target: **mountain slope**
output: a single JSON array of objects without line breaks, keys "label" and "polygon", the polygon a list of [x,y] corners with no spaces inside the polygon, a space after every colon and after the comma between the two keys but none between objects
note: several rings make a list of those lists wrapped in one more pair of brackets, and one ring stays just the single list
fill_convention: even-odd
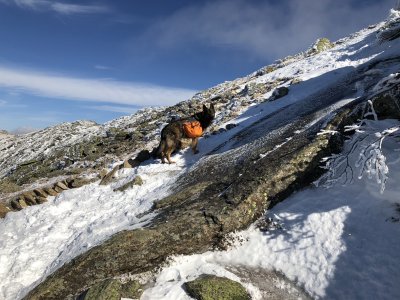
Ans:
[{"label": "mountain slope", "polygon": [[[376,112],[384,114],[385,110],[379,108],[382,101],[386,104],[398,97],[398,83],[381,88],[391,75],[399,72],[400,46],[398,38],[382,43],[377,37],[377,33],[394,29],[389,24],[398,20],[395,15],[390,20],[364,30],[335,43],[333,48],[319,53],[314,50],[283,60],[243,78],[224,83],[172,108],[147,110],[131,118],[122,118],[104,125],[80,122],[72,135],[69,123],[21,137],[17,141],[7,140],[1,162],[5,171],[2,176],[11,176],[15,165],[24,161],[37,158],[43,151],[36,154],[27,145],[28,141],[37,142],[36,150],[58,131],[60,139],[65,141],[65,130],[75,138],[71,145],[99,136],[106,137],[108,128],[117,128],[132,133],[142,124],[145,135],[136,144],[139,148],[120,154],[125,155],[134,154],[146,145],[150,150],[157,142],[156,137],[166,120],[174,114],[194,111],[204,102],[215,102],[219,112],[213,130],[217,133],[200,142],[201,157],[180,151],[175,157],[177,165],[160,165],[158,161],[151,160],[136,168],[121,170],[114,182],[107,186],[98,186],[98,182],[77,189],[66,191],[43,205],[29,207],[19,212],[9,213],[1,222],[0,277],[2,281],[0,295],[7,299],[22,298],[39,283],[45,281],[28,294],[27,299],[58,298],[77,293],[101,279],[132,273],[151,271],[172,254],[189,254],[223,246],[224,236],[233,231],[246,228],[264,213],[265,209],[284,199],[291,193],[318,178],[322,171],[318,167],[321,158],[339,149],[344,141],[332,135],[318,135],[321,129],[342,131],[344,126],[355,121],[367,100],[376,99]],[[293,245],[296,260],[290,264],[279,264],[279,257],[271,244],[265,250],[278,259],[278,264],[255,262],[251,267],[273,268],[283,272],[291,279],[300,282],[313,297],[324,297],[329,277],[320,268],[332,268],[342,244],[326,239],[327,234],[323,234],[310,245],[315,246],[319,243],[334,243],[321,254],[314,250],[315,258],[302,259],[302,255],[311,255]],[[174,278],[168,288],[168,276],[160,279],[159,284],[144,294],[145,299],[154,299],[158,293],[169,293],[169,300],[184,297],[183,290],[175,288],[195,273]],[[312,232],[316,223],[298,222],[293,231],[288,231],[288,241],[299,239],[298,247],[304,246],[298,236],[289,237],[298,230]],[[113,191],[138,176],[143,179],[143,184],[119,193]],[[253,246],[266,237],[256,231],[242,234],[248,236]],[[313,270],[311,262],[325,255],[333,257],[324,265],[315,264],[317,271]],[[205,254],[221,256],[216,271],[236,261],[223,258],[225,254]],[[338,208],[338,214],[332,213],[340,227],[340,220],[344,220],[348,210]],[[39,260],[28,255],[38,249],[44,252]],[[288,94],[278,99],[278,90],[283,87],[288,88]],[[49,156],[59,148],[45,144]],[[278,214],[290,224],[291,219],[278,210]],[[221,130],[228,123],[235,123],[229,131]],[[393,116],[398,117],[399,111],[390,110]],[[103,166],[109,166],[113,161],[103,162]],[[313,279],[321,284],[308,284]],[[344,231],[339,227],[336,237]],[[397,289],[390,295],[399,295]],[[115,161],[119,155],[111,155]],[[258,296],[253,289],[253,298]],[[131,137],[123,141],[129,143]],[[134,230],[145,225],[144,229]]]}]

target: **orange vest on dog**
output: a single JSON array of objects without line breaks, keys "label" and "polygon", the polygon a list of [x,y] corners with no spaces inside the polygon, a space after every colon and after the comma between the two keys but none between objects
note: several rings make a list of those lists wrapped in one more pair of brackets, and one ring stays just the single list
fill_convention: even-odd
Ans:
[{"label": "orange vest on dog", "polygon": [[203,132],[203,130],[199,121],[189,121],[183,123],[183,129],[186,136],[186,137],[191,138],[196,138],[202,136]]}]

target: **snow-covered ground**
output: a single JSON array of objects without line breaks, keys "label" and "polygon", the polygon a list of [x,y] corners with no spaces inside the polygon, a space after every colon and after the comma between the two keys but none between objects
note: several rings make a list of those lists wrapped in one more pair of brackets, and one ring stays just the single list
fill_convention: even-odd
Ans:
[{"label": "snow-covered ground", "polygon": [[[376,183],[365,178],[343,187],[337,185],[327,190],[322,187],[300,191],[267,213],[282,225],[283,229],[277,229],[263,233],[254,226],[238,234],[246,241],[225,252],[215,252],[174,258],[173,262],[159,273],[155,287],[145,291],[141,299],[189,299],[181,288],[183,282],[194,278],[202,273],[211,273],[241,280],[227,269],[230,265],[242,265],[280,271],[303,287],[312,296],[318,298],[353,299],[400,298],[400,288],[396,285],[400,278],[398,263],[400,256],[400,244],[397,240],[400,231],[399,214],[394,203],[399,203],[400,187],[396,184],[400,176],[400,165],[395,163],[399,152],[393,151],[394,144],[385,145],[391,165],[386,190],[381,195]],[[206,153],[230,138],[233,134],[261,118],[295,102],[301,101],[311,94],[350,73],[354,68],[379,56],[384,57],[400,52],[399,40],[388,43],[379,43],[375,34],[382,24],[363,30],[349,38],[344,39],[332,49],[310,57],[295,61],[255,79],[258,83],[274,81],[279,78],[300,78],[302,82],[292,87],[288,96],[273,102],[267,102],[247,108],[232,122],[239,125],[231,130],[200,141],[201,154],[195,156],[186,151],[174,156],[175,165],[163,165],[156,161],[150,161],[136,168],[119,171],[117,181],[108,186],[99,186],[98,182],[76,189],[66,191],[44,204],[27,208],[19,212],[12,212],[0,221],[0,299],[20,299],[32,288],[60,266],[92,247],[99,244],[116,232],[141,226],[150,220],[152,215],[141,216],[150,209],[153,203],[170,193],[166,187]],[[139,174],[145,183],[123,192],[112,191]],[[95,124],[88,126],[93,130],[87,131],[88,124],[77,123],[78,129],[84,125],[84,135],[98,134],[101,129]],[[262,297],[256,287],[246,284],[255,299]],[[363,87],[361,83],[354,87],[354,99],[363,93]],[[31,157],[30,153],[22,151],[19,159],[24,160]],[[262,96],[266,99],[271,96],[272,91]],[[394,70],[374,70],[381,73]],[[353,99],[341,99],[346,103]],[[116,123],[128,121],[123,118]]]},{"label": "snow-covered ground", "polygon": [[[189,256],[179,256],[174,258],[169,266],[158,275],[155,287],[146,290],[141,299],[192,299],[180,288],[183,283],[194,279],[204,273],[227,277],[239,281],[239,277],[228,270],[232,266],[242,266],[279,271],[301,286],[314,298],[337,299],[398,299],[400,295],[400,288],[398,284],[400,277],[400,243],[398,239],[400,232],[400,161],[397,151],[400,147],[395,139],[384,141],[383,146],[390,172],[385,192],[380,193],[380,184],[368,178],[355,179],[354,183],[343,186],[339,183],[328,189],[321,187],[308,188],[293,195],[267,212],[267,216],[280,226],[272,226],[268,232],[262,232],[254,224],[247,230],[233,234],[234,240],[245,241],[237,244],[228,251],[212,252]],[[255,287],[245,283],[253,299],[263,299]],[[392,121],[384,126],[399,125],[398,121]]]}]

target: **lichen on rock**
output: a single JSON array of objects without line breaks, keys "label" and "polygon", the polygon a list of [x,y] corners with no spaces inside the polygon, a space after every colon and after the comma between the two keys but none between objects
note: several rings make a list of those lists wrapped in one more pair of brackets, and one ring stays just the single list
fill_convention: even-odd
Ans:
[{"label": "lichen on rock", "polygon": [[218,277],[214,275],[209,275],[205,274],[192,281],[184,283],[184,288],[188,294],[190,296],[198,300],[247,300],[251,299],[245,288],[239,283],[224,277]]}]

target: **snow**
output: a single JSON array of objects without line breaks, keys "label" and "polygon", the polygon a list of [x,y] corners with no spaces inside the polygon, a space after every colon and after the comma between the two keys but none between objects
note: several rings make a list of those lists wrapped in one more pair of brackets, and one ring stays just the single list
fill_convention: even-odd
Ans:
[{"label": "snow", "polygon": [[[398,263],[400,259],[400,244],[397,239],[400,233],[400,187],[398,183],[400,176],[400,166],[398,162],[398,155],[393,148],[397,145],[393,143],[383,147],[391,166],[390,175],[385,192],[381,195],[378,183],[365,178],[347,186],[336,185],[328,190],[322,187],[305,189],[293,195],[269,211],[267,215],[279,223],[282,229],[277,228],[263,233],[253,225],[247,230],[235,234],[236,240],[246,241],[237,244],[228,251],[212,252],[189,256],[177,256],[157,277],[155,287],[145,291],[142,299],[190,299],[180,287],[186,281],[191,280],[204,273],[227,277],[240,282],[238,277],[226,269],[232,266],[247,266],[281,271],[290,279],[298,283],[314,298],[341,299],[399,299],[400,293],[398,282],[400,275],[400,269]],[[250,290],[254,299],[262,299],[252,286]],[[174,273],[173,277],[165,276]]]},{"label": "snow", "polygon": [[[140,219],[138,215],[149,210],[155,200],[165,196],[168,183],[180,170],[180,166],[171,166],[155,164],[141,166],[135,169],[124,169],[119,174],[119,180],[109,186],[99,186],[98,182],[76,189],[66,191],[42,205],[29,207],[17,213],[9,213],[4,220],[0,220],[0,275],[2,282],[0,289],[0,298],[7,299],[14,299],[22,297],[28,292],[31,285],[48,275],[77,255],[100,243],[113,234],[124,229],[132,229],[149,221],[152,215],[146,215],[145,219]],[[139,173],[144,182],[144,186],[135,186],[125,192],[116,192],[112,190],[134,178]],[[36,257],[40,253],[40,260]]]},{"label": "snow", "polygon": [[[381,44],[376,39],[376,34],[385,23],[359,32],[336,43],[334,48],[310,57],[303,55],[283,60],[275,71],[256,77],[247,77],[223,83],[206,92],[217,96],[236,85],[239,90],[249,83],[264,83],[280,80],[280,86],[288,86],[288,79],[299,78],[301,83],[290,86],[289,95],[274,102],[263,102],[274,93],[270,91],[253,100],[248,107],[240,108],[240,101],[233,99],[225,112],[220,112],[215,123],[222,128],[229,122],[239,125],[226,132],[200,140],[201,156],[182,151],[173,157],[177,164],[164,165],[152,160],[136,168],[120,170],[114,183],[99,187],[98,182],[76,189],[69,190],[41,205],[29,207],[19,212],[9,213],[0,223],[0,299],[20,299],[47,276],[78,255],[101,243],[117,232],[142,226],[151,220],[153,213],[147,214],[154,202],[168,195],[168,187],[181,173],[185,172],[208,152],[221,145],[230,146],[228,142],[234,134],[258,120],[276,114],[283,108],[297,103],[300,108],[305,98],[329,87],[336,82],[346,83],[346,78],[359,66],[375,59],[399,54],[399,41]],[[400,274],[400,244],[396,239],[400,232],[399,213],[394,205],[399,203],[400,187],[396,184],[400,178],[400,170],[393,144],[385,144],[389,171],[386,189],[382,195],[376,182],[363,178],[345,186],[337,185],[328,190],[321,187],[300,191],[269,211],[268,215],[283,227],[261,233],[254,224],[247,230],[234,234],[234,238],[244,240],[227,251],[213,252],[171,258],[170,264],[158,273],[155,285],[144,292],[142,299],[190,299],[181,288],[183,282],[194,279],[202,273],[215,274],[241,282],[240,277],[228,270],[230,266],[241,265],[279,271],[302,287],[314,298],[355,299],[394,299],[400,297],[400,289],[397,285]],[[129,128],[138,120],[160,108],[150,108],[139,112],[135,116],[125,117],[100,125],[90,122],[67,123],[26,135],[1,137],[0,166],[0,177],[4,176],[14,165],[97,135],[103,135],[108,127]],[[362,96],[369,82],[357,82],[354,87],[354,97],[339,100],[324,108],[316,120],[324,119],[334,110]],[[398,84],[394,70],[376,68],[368,71],[368,76],[384,76],[375,89],[381,90],[391,84]],[[112,191],[139,175],[145,183],[122,192]],[[254,299],[261,299],[262,295],[256,286],[243,283]],[[235,119],[224,121],[223,115],[232,111],[238,114]],[[193,99],[201,99],[203,94],[197,94]],[[65,132],[70,133],[69,139],[65,138]]]}]

